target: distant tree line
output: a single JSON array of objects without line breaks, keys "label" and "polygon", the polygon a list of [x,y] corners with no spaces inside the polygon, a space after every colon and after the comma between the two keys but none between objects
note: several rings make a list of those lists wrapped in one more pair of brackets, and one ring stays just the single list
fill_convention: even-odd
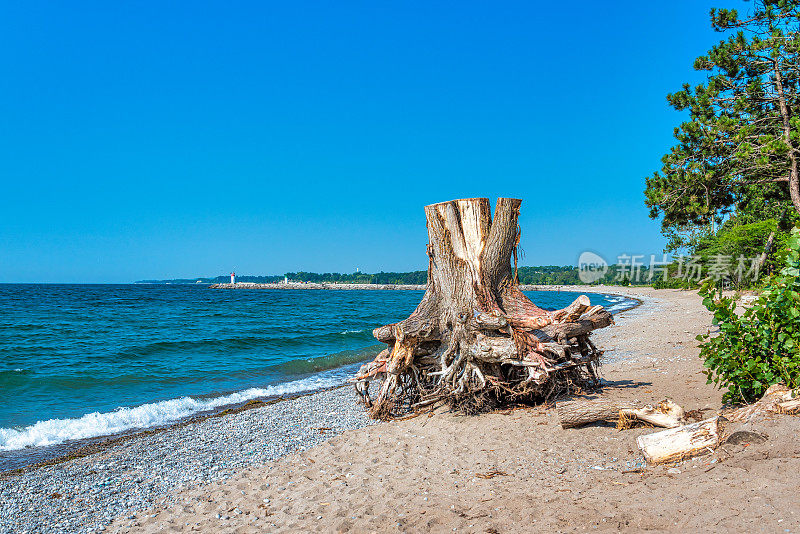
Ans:
[{"label": "distant tree line", "polygon": [[521,284],[542,285],[562,285],[581,284],[578,274],[578,269],[573,266],[540,266],[536,267],[518,267],[518,279]]},{"label": "distant tree line", "polygon": [[[249,275],[236,276],[237,282],[266,283],[277,283],[286,279],[296,282],[321,283],[386,284],[423,285],[427,283],[427,271],[421,270],[408,272],[350,273],[337,273],[289,272],[282,275],[267,275],[263,276]],[[518,267],[518,279],[521,284],[532,285],[586,285],[580,280],[578,268],[574,266],[532,266],[534,267]],[[638,274],[618,265],[611,265],[603,277],[593,283],[612,285],[647,284],[651,283],[647,266],[640,266]],[[231,280],[228,274],[214,277],[207,277],[159,280],[143,280],[136,283],[171,284],[204,284],[227,283]]]},{"label": "distant tree line", "polygon": [[[649,285],[655,280],[650,278],[650,271],[647,265],[638,265],[634,268],[629,265],[620,265],[614,264],[609,266],[604,275],[592,284],[586,284],[579,278],[579,269],[574,266],[552,266],[518,267],[518,277],[520,284],[527,285]],[[657,277],[655,271],[652,276]]]},{"label": "distant tree line", "polygon": [[427,283],[427,271],[413,271],[411,272],[381,272],[373,274],[358,272],[348,274],[338,273],[312,273],[308,272],[286,273],[285,276],[290,280],[295,281],[317,283],[348,283],[371,284],[400,284],[419,285]]}]

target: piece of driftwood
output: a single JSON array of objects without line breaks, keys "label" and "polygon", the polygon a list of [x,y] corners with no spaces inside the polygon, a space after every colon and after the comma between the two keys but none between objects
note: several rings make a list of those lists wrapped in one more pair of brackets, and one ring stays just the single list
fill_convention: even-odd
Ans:
[{"label": "piece of driftwood", "polygon": [[617,421],[620,428],[626,428],[631,420],[637,420],[661,427],[672,428],[682,425],[684,418],[684,409],[668,398],[655,405],[647,405],[643,407],[637,407],[629,404],[599,399],[590,401],[580,400],[558,402],[556,407],[562,428],[573,428],[600,421]]},{"label": "piece of driftwood", "polygon": [[[599,384],[596,372],[602,352],[588,339],[592,331],[613,324],[612,315],[600,306],[591,307],[589,297],[581,296],[563,310],[547,311],[533,304],[520,290],[516,272],[517,249],[521,232],[518,222],[521,200],[500,197],[492,217],[489,199],[473,197],[425,206],[429,240],[426,252],[429,258],[427,290],[415,311],[406,320],[376,328],[372,335],[388,346],[373,361],[363,366],[353,381],[373,416],[385,420],[442,400],[468,413],[507,402],[546,400],[560,393],[592,388]],[[374,401],[369,394],[369,381],[381,380],[381,388]]]},{"label": "piece of driftwood", "polygon": [[778,411],[779,413],[788,414],[797,414],[800,410],[800,398],[796,398],[791,400],[783,402],[779,402],[777,405]]},{"label": "piece of driftwood", "polygon": [[719,435],[718,416],[699,422],[650,434],[642,435],[637,438],[637,444],[649,464],[658,464],[681,460],[713,451],[719,444]]},{"label": "piece of driftwood", "polygon": [[795,413],[789,410],[796,410],[792,404],[785,404],[791,402],[798,397],[798,390],[793,390],[782,384],[774,384],[768,388],[762,398],[752,404],[746,405],[729,413],[725,414],[726,419],[736,422],[754,422],[768,417],[772,414],[779,413]]}]

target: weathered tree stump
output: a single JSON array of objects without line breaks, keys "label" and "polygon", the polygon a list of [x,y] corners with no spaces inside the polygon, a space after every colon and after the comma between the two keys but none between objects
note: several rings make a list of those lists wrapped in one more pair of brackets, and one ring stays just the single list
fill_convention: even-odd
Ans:
[{"label": "weathered tree stump", "polygon": [[[425,207],[429,237],[427,252],[429,259],[427,291],[416,310],[404,321],[375,328],[374,337],[389,346],[372,362],[363,366],[355,379],[357,388],[376,418],[390,418],[443,399],[467,411],[509,400],[542,400],[564,391],[591,388],[598,385],[596,370],[601,353],[588,338],[592,330],[613,324],[612,315],[599,306],[591,307],[588,297],[582,296],[565,309],[550,312],[537,307],[519,289],[516,274],[517,248],[521,231],[518,225],[520,199],[499,198],[493,219],[488,198],[455,200]],[[383,379],[380,392],[373,403],[368,392],[369,380]]]}]

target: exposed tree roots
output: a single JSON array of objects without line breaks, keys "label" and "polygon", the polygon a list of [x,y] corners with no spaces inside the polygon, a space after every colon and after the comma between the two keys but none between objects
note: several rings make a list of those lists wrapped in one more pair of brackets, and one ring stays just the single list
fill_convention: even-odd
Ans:
[{"label": "exposed tree roots", "polygon": [[[488,199],[465,199],[426,206],[430,242],[428,246],[429,263],[427,291],[417,308],[405,321],[376,328],[372,334],[388,346],[373,361],[363,366],[355,379],[356,387],[375,418],[390,419],[442,402],[465,413],[475,413],[513,402],[541,402],[563,393],[595,388],[600,383],[597,374],[601,353],[589,338],[592,330],[613,324],[612,316],[600,306],[591,307],[587,296],[582,296],[565,309],[550,312],[537,307],[519,290],[511,259],[515,260],[520,230],[517,224],[520,200],[500,198],[492,221]],[[381,380],[380,390],[374,401],[369,394],[369,382]]]}]

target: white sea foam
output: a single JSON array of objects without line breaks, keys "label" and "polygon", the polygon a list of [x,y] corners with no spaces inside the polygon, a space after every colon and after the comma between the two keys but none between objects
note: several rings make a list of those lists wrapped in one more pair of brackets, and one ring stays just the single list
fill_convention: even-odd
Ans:
[{"label": "white sea foam", "polygon": [[606,308],[607,311],[613,313],[626,310],[634,307],[637,303],[635,300],[622,297],[609,297],[608,301],[612,304]]},{"label": "white sea foam", "polygon": [[365,331],[363,329],[351,330],[348,329],[341,332],[339,333],[343,335],[353,333],[361,333]]},{"label": "white sea foam", "polygon": [[29,447],[55,445],[70,440],[90,438],[109,435],[131,430],[162,426],[197,413],[216,409],[223,406],[239,404],[256,398],[269,397],[306,392],[339,385],[344,382],[345,373],[340,368],[337,373],[321,374],[302,379],[262,388],[252,388],[224,396],[205,399],[184,397],[133,407],[123,407],[111,412],[102,413],[94,412],[72,419],[53,419],[39,422],[21,429],[0,428],[0,450],[17,450]]}]

